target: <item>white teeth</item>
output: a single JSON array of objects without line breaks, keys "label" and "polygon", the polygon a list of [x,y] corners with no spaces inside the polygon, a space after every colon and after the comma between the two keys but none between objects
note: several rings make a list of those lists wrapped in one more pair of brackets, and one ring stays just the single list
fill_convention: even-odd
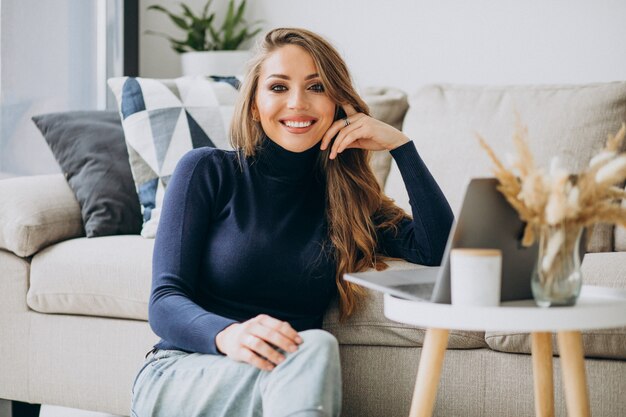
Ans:
[{"label": "white teeth", "polygon": [[301,122],[291,121],[286,121],[284,122],[286,126],[294,128],[304,128],[310,126],[312,123],[312,121]]}]

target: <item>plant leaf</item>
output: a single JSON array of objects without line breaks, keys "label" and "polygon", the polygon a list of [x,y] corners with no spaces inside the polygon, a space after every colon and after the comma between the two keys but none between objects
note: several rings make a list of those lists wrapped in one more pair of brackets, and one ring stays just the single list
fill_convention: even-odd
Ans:
[{"label": "plant leaf", "polygon": [[186,44],[192,49],[197,51],[201,51],[204,50],[204,45],[205,41],[204,36],[196,32],[189,32],[187,37]]},{"label": "plant leaf", "polygon": [[[202,13],[202,17],[205,21],[206,20],[208,16],[207,14],[210,6],[212,2],[212,0],[208,0],[203,9]],[[215,15],[214,12],[211,16],[213,17]]]},{"label": "plant leaf", "polygon": [[209,31],[214,44],[218,44],[222,42],[221,41],[218,34],[213,27],[209,27]]},{"label": "plant leaf", "polygon": [[187,42],[182,40],[177,40],[163,33],[149,30],[147,30],[143,33],[147,34],[162,37],[168,40],[171,44],[172,49],[173,49],[177,52],[181,53],[187,51],[183,48],[187,47]]},{"label": "plant leaf", "polygon": [[250,33],[247,37],[248,39],[252,38],[257,35],[257,34],[261,32],[261,30],[263,29],[259,28],[254,31],[255,32]]},{"label": "plant leaf", "polygon": [[193,20],[196,20],[197,18],[187,5],[181,2],[180,5],[183,8],[184,12],[183,14]]},{"label": "plant leaf", "polygon": [[158,5],[153,5],[148,8],[148,10],[152,10],[159,11],[166,14],[175,24],[175,25],[184,30],[188,30],[189,26],[186,21],[182,18],[172,13],[163,7]]},{"label": "plant leaf", "polygon": [[225,50],[237,50],[240,45],[247,37],[247,30],[248,29],[244,28],[234,37],[230,40],[229,39],[228,45],[225,45]]},{"label": "plant leaf", "polygon": [[168,39],[171,43],[172,48],[177,52],[184,52],[188,50],[208,51],[213,50],[237,50],[242,43],[258,34],[262,28],[251,30],[262,21],[260,20],[249,24],[244,17],[247,0],[242,0],[237,4],[236,0],[229,0],[225,18],[217,30],[214,26],[216,18],[216,13],[209,11],[214,0],[207,0],[200,15],[196,15],[189,6],[181,2],[182,13],[178,15],[159,5],[151,5],[147,9],[159,11],[167,15],[177,27],[185,31],[186,37],[184,41],[175,40],[164,34],[159,35]]},{"label": "plant leaf", "polygon": [[234,25],[237,25],[243,22],[243,14],[245,10],[246,4],[246,0],[243,0],[239,6],[237,10],[236,14],[234,18]]},{"label": "plant leaf", "polygon": [[229,42],[232,37],[234,26],[234,0],[229,0],[228,8],[226,16],[222,25],[223,39],[225,46]]},{"label": "plant leaf", "polygon": [[148,7],[147,10],[155,10],[160,11],[166,13],[170,13],[168,10],[163,7],[159,5],[152,5]]}]

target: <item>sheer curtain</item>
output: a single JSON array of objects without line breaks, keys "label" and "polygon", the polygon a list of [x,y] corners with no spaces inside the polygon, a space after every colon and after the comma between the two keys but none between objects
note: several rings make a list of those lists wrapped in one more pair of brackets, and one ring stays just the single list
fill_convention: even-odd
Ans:
[{"label": "sheer curtain", "polygon": [[61,172],[38,129],[30,119],[33,115],[54,112],[114,108],[114,103],[106,87],[106,77],[122,75],[123,35],[123,0],[0,0],[0,171],[16,175],[29,175]]}]

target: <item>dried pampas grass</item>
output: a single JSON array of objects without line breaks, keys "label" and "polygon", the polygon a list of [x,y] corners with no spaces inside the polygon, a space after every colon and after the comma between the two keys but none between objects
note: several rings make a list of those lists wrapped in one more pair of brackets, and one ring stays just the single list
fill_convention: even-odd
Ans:
[{"label": "dried pampas grass", "polygon": [[620,153],[626,134],[626,127],[624,123],[615,135],[609,135],[604,148],[590,160],[588,167],[580,173],[570,173],[561,167],[557,159],[553,159],[549,172],[545,171],[536,165],[527,141],[528,133],[527,128],[523,126],[518,116],[513,141],[517,153],[509,169],[500,161],[493,150],[481,136],[477,135],[478,141],[493,163],[493,171],[499,182],[498,189],[517,212],[526,225],[522,242],[525,246],[530,246],[534,241],[537,233],[542,226],[560,227],[576,229],[600,223],[616,224],[626,227],[626,208],[620,206],[620,201],[626,197],[626,192],[615,185],[626,181],[626,152]]}]

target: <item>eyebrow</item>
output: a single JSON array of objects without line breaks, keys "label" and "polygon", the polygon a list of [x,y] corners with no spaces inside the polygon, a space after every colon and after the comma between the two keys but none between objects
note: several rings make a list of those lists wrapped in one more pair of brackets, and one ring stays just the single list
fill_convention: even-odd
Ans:
[{"label": "eyebrow", "polygon": [[[271,74],[265,79],[274,78],[278,78],[286,80],[290,80],[291,79],[289,76],[282,74]],[[318,78],[319,76],[318,72],[313,74],[311,74],[306,77],[305,76],[305,81],[307,81],[311,79]]]}]

